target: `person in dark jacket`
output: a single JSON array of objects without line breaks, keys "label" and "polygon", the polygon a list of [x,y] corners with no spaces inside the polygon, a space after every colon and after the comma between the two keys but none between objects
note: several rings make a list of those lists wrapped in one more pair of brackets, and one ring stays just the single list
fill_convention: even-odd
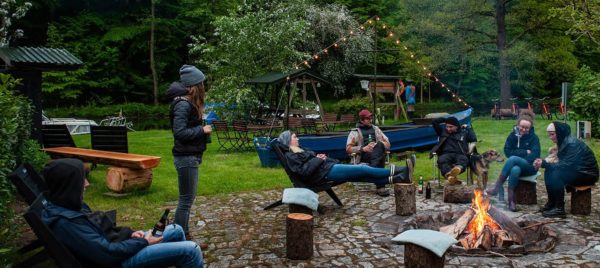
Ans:
[{"label": "person in dark jacket", "polygon": [[[450,185],[460,184],[460,182],[457,178],[459,174],[465,171],[469,163],[468,155],[469,151],[469,142],[476,142],[476,136],[472,128],[465,125],[461,126],[457,118],[452,116],[445,118],[437,118],[432,121],[432,124],[435,131],[439,138],[438,144],[431,150],[439,156],[437,162],[438,166]],[[445,127],[440,126],[445,122]]]},{"label": "person in dark jacket", "polygon": [[540,144],[539,139],[535,133],[533,125],[533,119],[532,114],[525,113],[520,115],[517,124],[507,138],[504,147],[504,152],[508,159],[501,171],[494,187],[487,190],[488,194],[493,196],[500,192],[504,192],[502,188],[504,183],[508,179],[508,199],[507,206],[510,211],[517,211],[514,193],[515,189],[519,183],[520,176],[528,176],[536,174],[537,170],[533,165],[534,160],[540,157]]},{"label": "person in dark jacket", "polygon": [[83,196],[85,189],[89,184],[84,174],[84,166],[80,160],[64,158],[53,161],[44,168],[43,174],[49,189],[45,196],[44,208],[42,212],[42,220],[52,231],[59,241],[65,245],[86,267],[93,266],[116,267],[147,267],[152,266],[203,267],[203,260],[201,250],[195,242],[185,240],[184,232],[179,225],[171,224],[166,227],[162,237],[155,237],[149,232],[128,230],[128,236],[110,236],[96,221],[88,206],[83,201]]},{"label": "person in dark jacket", "polygon": [[406,167],[393,167],[389,169],[371,167],[367,165],[358,165],[340,164],[338,160],[330,158],[323,154],[316,154],[312,151],[307,151],[300,147],[298,138],[295,133],[288,130],[281,133],[278,138],[279,143],[284,147],[284,154],[288,167],[294,175],[307,185],[317,185],[327,181],[342,182],[370,182],[379,185],[384,185],[388,183],[411,183],[414,169],[415,157],[408,158]]},{"label": "person in dark jacket", "polygon": [[539,158],[534,161],[535,168],[545,168],[544,179],[548,196],[548,201],[541,210],[544,217],[565,217],[564,203],[565,187],[570,191],[573,187],[591,185],[595,184],[598,180],[599,174],[598,163],[592,150],[582,141],[570,135],[571,131],[569,125],[559,122],[553,122],[547,128],[548,136],[557,146],[558,150],[557,155],[559,161],[553,164]]},{"label": "person in dark jacket", "polygon": [[176,168],[178,176],[179,200],[174,220],[178,224],[182,226],[188,239],[191,240],[192,238],[189,232],[188,225],[190,210],[195,198],[197,190],[199,173],[199,166],[202,162],[202,158],[203,154],[206,149],[207,140],[212,131],[211,125],[203,126],[202,118],[204,105],[205,91],[204,83],[205,75],[193,65],[183,65],[180,70],[180,81],[172,83],[166,93],[166,96],[173,99],[170,109],[170,117],[174,141],[174,145],[172,151],[174,158],[174,164]]}]

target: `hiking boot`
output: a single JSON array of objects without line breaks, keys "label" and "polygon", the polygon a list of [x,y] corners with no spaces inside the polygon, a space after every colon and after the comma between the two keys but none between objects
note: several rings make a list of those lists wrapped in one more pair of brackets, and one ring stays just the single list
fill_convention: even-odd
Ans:
[{"label": "hiking boot", "polygon": [[564,209],[564,206],[559,206],[555,207],[546,211],[542,212],[542,215],[545,217],[554,218],[558,217],[559,218],[564,218],[566,217],[566,213]]},{"label": "hiking boot", "polygon": [[447,177],[448,181],[448,184],[451,185],[460,185],[462,182],[456,178],[456,177],[449,174]]},{"label": "hiking boot", "polygon": [[375,193],[378,195],[382,197],[386,197],[390,195],[389,190],[384,187],[377,187]]},{"label": "hiking boot", "polygon": [[486,190],[486,193],[491,196],[496,196],[501,188],[502,188],[505,181],[506,181],[507,177],[505,176],[500,175],[498,178],[498,179],[493,187]]},{"label": "hiking boot", "polygon": [[457,178],[458,176],[462,171],[462,167],[463,166],[458,165],[454,166],[448,173],[449,173],[449,176],[453,176],[453,177]]},{"label": "hiking boot", "polygon": [[551,210],[553,208],[554,208],[553,202],[552,202],[549,200],[548,200],[545,205],[538,210],[538,212],[542,212],[541,213]]},{"label": "hiking boot", "polygon": [[507,209],[513,212],[516,212],[517,210],[515,198],[515,189],[513,188],[508,188],[508,192]]}]

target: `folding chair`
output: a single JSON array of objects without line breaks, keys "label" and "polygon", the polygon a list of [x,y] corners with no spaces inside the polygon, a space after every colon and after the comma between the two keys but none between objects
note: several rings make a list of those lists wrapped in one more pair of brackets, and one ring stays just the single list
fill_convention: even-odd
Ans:
[{"label": "folding chair", "polygon": [[213,120],[212,125],[214,126],[217,139],[220,147],[218,148],[219,152],[222,149],[226,151],[235,150],[237,149],[238,145],[237,139],[235,138],[234,134],[227,124],[227,122],[223,120]]},{"label": "folding chair", "polygon": [[97,150],[110,151],[115,152],[128,153],[128,146],[127,127],[123,126],[91,126],[90,130],[91,138],[91,145],[92,149]]},{"label": "folding chair", "polygon": [[233,128],[236,134],[236,138],[239,150],[250,150],[254,149],[253,141],[252,137],[249,136],[248,123],[244,121],[238,120],[234,120],[233,123]]},{"label": "folding chair", "polygon": [[42,140],[44,149],[45,148],[62,147],[76,147],[76,146],[66,125],[62,124],[63,125],[42,125],[41,131],[42,133]]},{"label": "folding chair", "polygon": [[[288,149],[286,148],[275,139],[271,143],[271,147],[275,152],[280,162],[284,168],[288,177],[292,183],[294,187],[299,188],[306,188],[311,190],[316,193],[324,191],[334,200],[334,202],[340,206],[344,206],[340,200],[332,188],[343,183],[326,182],[321,184],[315,185],[308,185],[304,183],[292,173],[288,166],[286,161],[284,151],[285,153]],[[282,199],[279,200],[270,204],[263,209],[268,210],[275,207],[282,205]],[[323,213],[322,212],[319,208],[319,213]]]}]

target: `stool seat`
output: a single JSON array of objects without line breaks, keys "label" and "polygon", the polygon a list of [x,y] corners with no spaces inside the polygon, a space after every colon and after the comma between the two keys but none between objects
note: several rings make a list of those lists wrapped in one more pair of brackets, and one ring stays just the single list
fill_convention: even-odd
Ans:
[{"label": "stool seat", "polygon": [[536,183],[537,178],[542,174],[538,171],[536,174],[528,176],[523,176],[519,177],[519,180],[522,181],[526,181],[534,183]]}]

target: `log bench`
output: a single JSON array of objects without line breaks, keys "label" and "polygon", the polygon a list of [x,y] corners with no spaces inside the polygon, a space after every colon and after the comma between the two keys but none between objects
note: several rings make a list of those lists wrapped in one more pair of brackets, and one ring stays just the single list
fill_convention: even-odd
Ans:
[{"label": "log bench", "polygon": [[571,196],[571,213],[579,215],[589,215],[591,212],[591,190],[596,187],[595,183],[594,185],[582,186],[576,186],[574,191],[572,191]]},{"label": "log bench", "polygon": [[117,193],[121,193],[137,189],[145,189],[151,186],[152,178],[152,168],[156,167],[160,162],[160,157],[126,153],[114,152],[73,147],[57,147],[42,149],[55,158],[76,158],[86,162],[98,164],[105,164],[110,165],[107,172],[106,180],[106,184],[109,189]]}]

